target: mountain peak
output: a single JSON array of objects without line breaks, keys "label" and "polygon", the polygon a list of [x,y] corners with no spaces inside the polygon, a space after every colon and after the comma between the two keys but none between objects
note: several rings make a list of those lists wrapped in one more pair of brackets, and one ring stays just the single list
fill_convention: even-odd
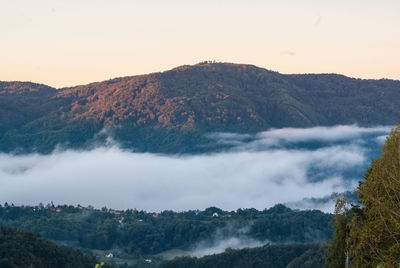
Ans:
[{"label": "mountain peak", "polygon": [[16,82],[0,82],[0,150],[14,150],[16,144],[24,144],[28,148],[47,148],[51,150],[58,143],[69,143],[77,146],[88,141],[104,128],[113,129],[116,139],[128,147],[134,147],[146,151],[191,151],[207,132],[253,132],[262,131],[274,127],[309,127],[319,125],[352,124],[369,125],[384,125],[395,124],[400,117],[400,81],[386,80],[360,80],[338,75],[286,75],[260,68],[253,65],[212,62],[207,61],[193,65],[184,65],[165,72],[118,78],[59,90],[39,84]]}]

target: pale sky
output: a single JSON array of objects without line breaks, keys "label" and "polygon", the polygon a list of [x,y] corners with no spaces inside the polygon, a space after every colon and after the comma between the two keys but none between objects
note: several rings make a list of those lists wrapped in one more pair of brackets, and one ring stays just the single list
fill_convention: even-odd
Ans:
[{"label": "pale sky", "polygon": [[252,64],[283,73],[338,73],[361,78],[383,78],[400,79],[400,0],[246,0],[140,0],[0,0],[0,80],[32,81],[58,87],[69,86],[104,80],[115,77],[162,71],[184,64],[193,64],[206,60]]}]

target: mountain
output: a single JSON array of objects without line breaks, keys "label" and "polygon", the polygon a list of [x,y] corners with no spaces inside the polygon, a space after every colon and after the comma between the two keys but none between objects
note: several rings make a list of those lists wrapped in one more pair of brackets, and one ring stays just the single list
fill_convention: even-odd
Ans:
[{"label": "mountain", "polygon": [[[12,268],[25,267],[67,267],[94,267],[97,262],[94,258],[88,257],[78,251],[68,248],[64,246],[60,246],[35,234],[10,227],[0,226],[0,267],[8,267]],[[106,265],[104,268],[112,266]]]},{"label": "mountain", "polygon": [[55,89],[44,85],[20,82],[0,82],[0,150],[6,152],[18,150],[29,151],[50,152],[59,144],[72,147],[79,147],[87,145],[94,141],[105,139],[105,134],[110,135],[125,147],[139,151],[162,152],[192,152],[206,150],[204,146],[208,141],[204,134],[211,132],[227,132],[252,133],[270,128],[291,127],[308,127],[320,125],[351,124],[355,123],[363,126],[378,125],[394,125],[400,117],[400,81],[390,80],[368,80],[356,79],[334,74],[285,75],[251,65],[224,63],[211,63],[205,62],[193,66],[185,65],[166,72],[120,78],[68,88]]}]

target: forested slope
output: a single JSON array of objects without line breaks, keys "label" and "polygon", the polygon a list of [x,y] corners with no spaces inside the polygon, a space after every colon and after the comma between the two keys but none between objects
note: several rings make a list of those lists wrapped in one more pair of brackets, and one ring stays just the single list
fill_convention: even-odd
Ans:
[{"label": "forested slope", "polygon": [[361,80],[333,74],[307,75],[284,75],[251,65],[224,63],[202,63],[192,66],[183,66],[164,72],[137,76],[117,78],[100,82],[68,88],[56,89],[39,84],[16,82],[0,82],[0,151],[12,151],[18,148],[29,151],[51,152],[58,143],[69,147],[83,147],[95,139],[100,140],[105,137],[97,134],[104,129],[125,147],[141,151],[164,152],[193,152],[205,150],[203,145],[209,141],[203,135],[210,132],[229,132],[252,133],[274,127],[308,127],[320,125],[349,124],[357,124],[365,126],[378,125],[394,125],[400,117],[400,82],[392,80]]},{"label": "forested slope", "polygon": [[0,226],[0,267],[11,268],[23,268],[27,267],[44,268],[62,267],[69,268],[82,268],[95,267],[96,261],[95,259],[84,255],[80,252],[63,246],[56,245],[56,244],[37,235],[19,229],[2,226]]}]

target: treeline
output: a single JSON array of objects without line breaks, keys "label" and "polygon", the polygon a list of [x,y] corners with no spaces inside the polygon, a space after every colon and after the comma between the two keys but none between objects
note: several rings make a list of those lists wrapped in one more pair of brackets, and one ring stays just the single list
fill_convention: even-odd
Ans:
[{"label": "treeline", "polygon": [[321,244],[284,244],[282,245],[268,245],[256,248],[249,248],[238,250],[227,249],[224,253],[207,256],[201,258],[191,257],[184,257],[176,258],[173,260],[164,262],[158,267],[165,268],[222,268],[244,268],[263,267],[286,268],[294,268],[323,267],[325,264],[323,256],[324,254],[325,246]]},{"label": "treeline", "polygon": [[[174,248],[187,249],[199,242],[213,238],[217,231],[223,230],[222,235],[227,238],[239,235],[244,235],[260,241],[268,241],[277,243],[290,241],[297,242],[306,242],[325,241],[332,237],[333,230],[328,223],[333,219],[333,215],[314,210],[310,211],[298,211],[290,209],[282,205],[277,205],[271,208],[260,211],[255,209],[240,209],[228,212],[214,207],[209,208],[203,211],[190,211],[182,212],[164,211],[160,213],[151,213],[131,209],[120,211],[104,208],[100,210],[92,207],[56,206],[50,204],[46,206],[41,205],[36,207],[26,206],[15,206],[7,204],[0,206],[0,224],[18,227],[41,235],[49,239],[77,248],[101,249],[120,248],[126,253],[131,254],[137,252],[141,254],[153,254]],[[244,226],[247,231],[243,233]]]},{"label": "treeline", "polygon": [[[14,228],[0,226],[0,267],[11,268],[26,268],[24,267],[51,268],[55,267],[62,268],[83,268],[94,267],[98,262],[93,258],[86,256],[80,252],[66,247],[57,245],[54,243],[35,234]],[[103,268],[110,267],[112,266],[105,265]]]},{"label": "treeline", "polygon": [[331,267],[335,268],[348,267],[400,267],[400,126],[396,126],[392,131],[382,149],[382,153],[380,157],[372,162],[370,167],[365,174],[365,180],[358,186],[358,191],[360,206],[354,205],[344,199],[338,201],[336,205],[335,218],[335,222],[336,228],[333,240],[331,241],[327,255],[327,259]]}]

